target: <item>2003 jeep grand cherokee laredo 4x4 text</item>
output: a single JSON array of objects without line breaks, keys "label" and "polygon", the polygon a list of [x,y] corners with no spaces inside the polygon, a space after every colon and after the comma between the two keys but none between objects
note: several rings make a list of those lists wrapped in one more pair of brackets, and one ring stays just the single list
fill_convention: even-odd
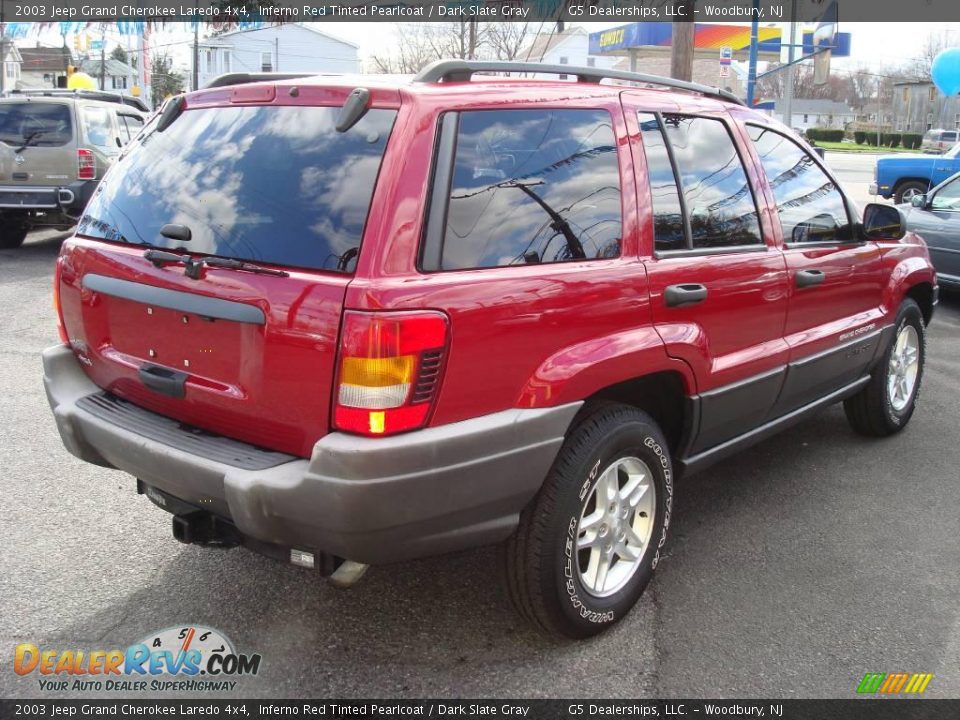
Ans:
[{"label": "2003 jeep grand cherokee laredo 4x4 text", "polygon": [[[522,614],[547,632],[586,637],[622,618],[648,585],[667,536],[676,474],[697,470],[840,400],[855,430],[880,437],[903,429],[913,411],[923,369],[925,329],[937,299],[936,280],[922,239],[905,232],[897,208],[868,205],[862,222],[824,164],[785,128],[720,91],[668,80],[582,68],[446,61],[425,68],[409,85],[380,84],[375,77],[227,77],[170,104],[105,178],[59,258],[55,291],[63,344],[44,352],[45,385],[64,444],[76,457],[135,475],[141,492],[174,515],[174,535],[186,542],[242,545],[350,582],[368,565],[502,542],[507,593]],[[576,82],[471,77],[489,70],[569,73]],[[600,83],[609,78],[659,83],[660,89]]]}]

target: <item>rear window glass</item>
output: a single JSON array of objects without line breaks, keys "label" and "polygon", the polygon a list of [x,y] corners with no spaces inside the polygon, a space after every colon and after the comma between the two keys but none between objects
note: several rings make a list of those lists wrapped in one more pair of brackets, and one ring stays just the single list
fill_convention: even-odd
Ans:
[{"label": "rear window glass", "polygon": [[[137,141],[104,180],[80,221],[79,233],[104,239],[301,268],[352,271],[385,146],[397,112],[373,108],[345,134],[334,130],[340,107],[293,107],[259,106],[188,110],[162,133],[152,132]],[[168,223],[187,225],[193,237],[186,242],[161,237],[159,228]]]},{"label": "rear window glass", "polygon": [[40,147],[53,147],[65,145],[72,140],[73,128],[70,108],[67,104],[34,102],[14,102],[12,103],[0,103],[0,141],[18,147],[24,145]]},{"label": "rear window glass", "polygon": [[451,270],[619,257],[621,235],[621,193],[615,140],[609,113],[602,110],[546,110],[464,111],[460,121],[441,259],[442,270]]}]

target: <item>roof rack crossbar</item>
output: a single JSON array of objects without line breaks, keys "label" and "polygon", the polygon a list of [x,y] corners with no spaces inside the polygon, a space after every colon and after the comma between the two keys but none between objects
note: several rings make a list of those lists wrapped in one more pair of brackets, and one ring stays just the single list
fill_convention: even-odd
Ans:
[{"label": "roof rack crossbar", "polygon": [[656,75],[617,70],[566,65],[521,62],[495,61],[438,60],[425,67],[414,78],[414,82],[433,83],[438,82],[469,81],[473,74],[485,72],[520,72],[538,74],[575,75],[580,82],[597,83],[604,79],[614,79],[667,87],[698,93],[702,95],[741,105],[746,103],[729,91],[697,83],[678,80]]},{"label": "roof rack crossbar", "polygon": [[259,82],[279,81],[312,77],[323,73],[313,72],[292,73],[274,72],[268,72],[252,73],[238,72],[236,73],[229,73],[218,76],[205,85],[203,89],[208,89]]}]

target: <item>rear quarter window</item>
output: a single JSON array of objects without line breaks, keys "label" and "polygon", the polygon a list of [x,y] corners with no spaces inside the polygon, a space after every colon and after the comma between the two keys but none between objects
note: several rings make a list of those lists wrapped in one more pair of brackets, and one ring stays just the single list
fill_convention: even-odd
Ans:
[{"label": "rear quarter window", "polygon": [[[92,237],[300,268],[351,271],[355,261],[382,158],[396,114],[394,110],[372,109],[346,133],[334,130],[340,107],[299,107],[249,106],[187,110],[163,132],[150,131],[136,140],[100,186],[80,222],[78,232]],[[192,233],[191,241],[171,240],[160,235],[160,228],[167,223],[187,225]]]},{"label": "rear quarter window", "polygon": [[114,127],[112,121],[113,112],[103,107],[85,106],[81,110],[87,142],[104,150],[113,152],[118,149]]},{"label": "rear quarter window", "polygon": [[619,257],[622,232],[620,178],[610,114],[603,110],[538,109],[534,110],[473,111],[460,113],[439,267],[424,267],[428,270],[455,270]]},{"label": "rear quarter window", "polygon": [[6,144],[17,147],[26,144],[36,147],[56,147],[70,143],[73,136],[73,125],[71,109],[66,103],[49,103],[28,101],[0,103],[0,140]]}]

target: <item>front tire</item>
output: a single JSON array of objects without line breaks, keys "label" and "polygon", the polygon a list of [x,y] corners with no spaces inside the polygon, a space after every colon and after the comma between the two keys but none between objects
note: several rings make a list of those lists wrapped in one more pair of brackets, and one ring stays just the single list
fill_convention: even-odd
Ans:
[{"label": "front tire", "polygon": [[929,187],[927,183],[916,181],[909,181],[901,184],[896,187],[894,195],[894,200],[896,204],[906,203],[910,201],[913,196],[926,193]]},{"label": "front tire", "polygon": [[646,414],[630,406],[607,403],[582,419],[568,436],[539,494],[521,514],[519,527],[503,547],[503,565],[506,588],[511,601],[521,615],[547,634],[579,639],[595,635],[621,619],[633,607],[649,583],[667,537],[673,496],[672,467],[668,447],[658,425]]},{"label": "front tire", "polygon": [[921,384],[925,358],[926,331],[921,310],[915,301],[908,298],[901,305],[896,319],[894,337],[875,368],[869,383],[858,393],[844,402],[844,408],[848,421],[855,431],[866,436],[883,437],[897,433],[906,426],[913,414]]}]

